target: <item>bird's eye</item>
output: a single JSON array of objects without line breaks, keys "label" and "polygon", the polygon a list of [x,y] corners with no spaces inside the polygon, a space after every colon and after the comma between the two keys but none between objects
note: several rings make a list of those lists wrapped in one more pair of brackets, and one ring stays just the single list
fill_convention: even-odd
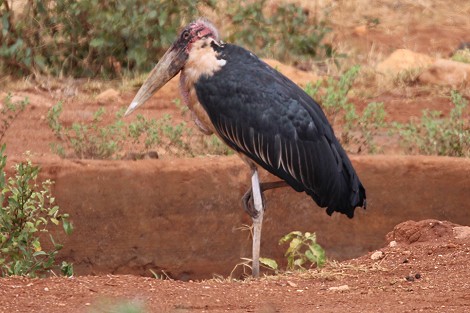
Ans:
[{"label": "bird's eye", "polygon": [[190,34],[189,31],[184,31],[182,35],[182,37],[184,40],[188,40],[190,38]]}]

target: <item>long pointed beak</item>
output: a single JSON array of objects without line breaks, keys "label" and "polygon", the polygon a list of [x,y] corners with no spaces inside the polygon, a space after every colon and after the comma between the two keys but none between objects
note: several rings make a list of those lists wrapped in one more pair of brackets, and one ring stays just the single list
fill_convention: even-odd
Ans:
[{"label": "long pointed beak", "polygon": [[175,50],[173,45],[159,61],[143,84],[127,109],[124,116],[127,116],[144,103],[156,92],[162,87],[180,71],[186,62],[187,56],[182,48]]}]

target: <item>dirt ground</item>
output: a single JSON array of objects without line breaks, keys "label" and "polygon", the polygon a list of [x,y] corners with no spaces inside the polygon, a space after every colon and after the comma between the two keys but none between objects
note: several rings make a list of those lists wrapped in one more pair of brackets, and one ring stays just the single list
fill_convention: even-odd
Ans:
[{"label": "dirt ground", "polygon": [[[374,251],[357,259],[330,263],[324,269],[265,277],[256,280],[230,281],[226,278],[185,282],[124,275],[79,276],[70,278],[54,277],[43,279],[30,279],[22,277],[0,278],[0,312],[266,312],[465,312],[470,310],[470,235],[468,229],[445,221],[424,220],[417,223],[410,221],[397,225],[387,238],[387,242],[397,241],[379,250],[384,254],[375,260],[371,258]],[[452,1],[449,7],[445,1],[424,1],[391,5],[392,1],[379,1],[375,10],[358,1],[368,10],[361,15],[357,12],[362,6],[351,8],[353,2],[346,1],[331,14],[336,23],[334,35],[344,49],[354,51],[357,59],[370,66],[397,48],[407,48],[434,56],[448,56],[461,42],[470,41],[469,32],[470,26],[468,5],[457,13],[458,1]],[[64,121],[70,124],[75,121],[90,119],[93,111],[102,106],[113,113],[130,102],[136,90],[124,90],[114,99],[102,103],[93,97],[103,90],[93,90],[87,81],[65,81],[58,85],[30,83],[26,80],[13,92],[16,98],[29,97],[31,104],[11,126],[4,139],[9,157],[18,158],[29,149],[37,159],[60,159],[50,151],[49,143],[54,141],[54,136],[46,124],[47,110],[59,100],[65,101]],[[369,102],[384,101],[389,120],[405,121],[414,116],[420,116],[423,109],[440,109],[446,114],[450,111],[450,103],[443,87],[413,86],[396,86],[373,92],[365,100],[354,100],[359,107]],[[179,110],[173,106],[172,100],[178,97],[176,81],[174,81],[149,102],[141,112],[151,117],[158,117],[168,112],[178,117]],[[300,84],[316,77],[316,73],[306,73],[286,67],[280,70]],[[381,24],[362,32],[366,14],[375,14],[381,18]],[[393,147],[389,147],[384,153],[397,153]],[[355,16],[347,20],[348,9]],[[5,92],[11,90],[0,90],[2,100]],[[89,90],[82,94],[85,85]]]},{"label": "dirt ground", "polygon": [[223,279],[215,279],[196,282],[183,282],[122,275],[85,276],[68,278],[30,279],[18,277],[0,279],[0,298],[2,302],[0,312],[216,312],[337,312],[343,311],[356,312],[467,312],[470,304],[470,282],[468,278],[470,271],[470,228],[434,220],[425,220],[420,222],[406,222],[399,225],[388,235],[389,245],[381,249],[357,259],[338,263],[331,263],[321,270],[264,277],[260,279],[231,282]]}]

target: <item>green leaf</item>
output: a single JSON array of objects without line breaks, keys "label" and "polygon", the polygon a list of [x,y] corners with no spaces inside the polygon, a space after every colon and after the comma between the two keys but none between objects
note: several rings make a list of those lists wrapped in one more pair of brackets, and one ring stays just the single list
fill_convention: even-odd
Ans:
[{"label": "green leaf", "polygon": [[305,255],[310,262],[312,263],[316,263],[316,258],[312,251],[310,250],[306,250],[305,253]]},{"label": "green leaf", "polygon": [[35,256],[47,255],[47,253],[41,250],[42,251],[35,251],[37,252],[33,253],[33,256],[37,257]]},{"label": "green leaf", "polygon": [[73,265],[72,263],[69,263],[65,261],[62,261],[61,267],[60,267],[62,275],[69,277],[73,276],[74,272]]},{"label": "green leaf", "polygon": [[306,261],[302,258],[297,258],[299,259],[294,260],[294,265],[299,267],[303,267],[302,266],[305,262]]},{"label": "green leaf", "polygon": [[268,258],[264,258],[260,257],[259,259],[260,263],[275,271],[278,270],[278,265],[276,261],[272,259]]},{"label": "green leaf", "polygon": [[63,228],[66,234],[69,235],[73,232],[73,224],[69,221],[65,219],[61,221],[63,222]]},{"label": "green leaf", "polygon": [[284,236],[280,239],[279,244],[281,244],[290,241],[293,237],[298,236],[296,237],[302,236],[302,233],[299,231],[293,231]]},{"label": "green leaf", "polygon": [[302,244],[302,240],[298,238],[294,238],[290,243],[289,249],[296,250],[297,250],[300,245]]}]

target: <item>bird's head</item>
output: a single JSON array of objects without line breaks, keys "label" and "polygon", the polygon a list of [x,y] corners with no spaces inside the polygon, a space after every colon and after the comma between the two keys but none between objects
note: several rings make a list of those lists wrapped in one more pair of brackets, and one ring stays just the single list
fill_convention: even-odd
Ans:
[{"label": "bird's head", "polygon": [[126,111],[124,116],[127,116],[144,103],[157,91],[167,83],[171,79],[179,73],[185,65],[188,59],[191,49],[198,41],[210,38],[218,41],[218,31],[210,22],[204,19],[198,19],[185,27],[151,72],[146,80],[141,87]]}]

